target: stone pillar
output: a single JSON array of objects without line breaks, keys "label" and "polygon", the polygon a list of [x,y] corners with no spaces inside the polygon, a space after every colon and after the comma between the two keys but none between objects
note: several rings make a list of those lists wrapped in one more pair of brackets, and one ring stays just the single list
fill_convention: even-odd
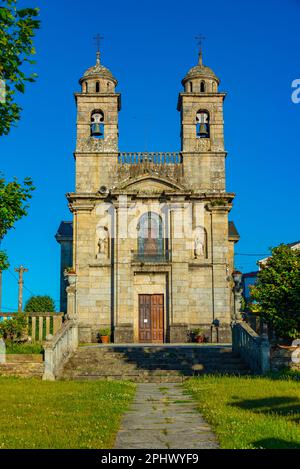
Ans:
[{"label": "stone pillar", "polygon": [[54,353],[52,341],[53,336],[51,335],[50,335],[46,337],[46,341],[44,344],[44,371],[42,379],[44,380],[55,381],[54,368]]},{"label": "stone pillar", "polygon": [[186,343],[188,338],[188,325],[186,324],[173,324],[171,325],[170,326],[170,343]]},{"label": "stone pillar", "polygon": [[75,323],[74,326],[71,331],[72,337],[72,347],[71,347],[73,352],[75,352],[77,350],[79,341],[79,334],[77,321],[75,319]]},{"label": "stone pillar", "polygon": [[76,304],[76,289],[75,285],[70,285],[66,288],[67,294],[67,315],[68,319],[77,319]]},{"label": "stone pillar", "polygon": [[260,350],[261,374],[265,374],[269,372],[270,370],[270,345],[267,334],[265,334],[265,333],[261,335],[260,344]]},{"label": "stone pillar", "polygon": [[240,288],[235,287],[234,290],[234,312],[235,318],[233,318],[237,321],[241,320],[242,316],[241,315],[241,309],[242,293],[242,289]]}]

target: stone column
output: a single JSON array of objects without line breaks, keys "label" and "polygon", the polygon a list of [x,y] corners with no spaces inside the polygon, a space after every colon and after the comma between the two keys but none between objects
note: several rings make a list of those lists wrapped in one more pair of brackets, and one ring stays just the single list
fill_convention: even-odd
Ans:
[{"label": "stone column", "polygon": [[77,318],[76,305],[76,289],[75,285],[70,285],[66,288],[67,294],[67,318],[76,320]]},{"label": "stone column", "polygon": [[44,380],[55,381],[54,368],[54,352],[52,340],[53,337],[54,336],[50,335],[46,337],[46,342],[44,342],[44,366],[45,366],[43,375],[42,379]]},{"label": "stone column", "polygon": [[241,312],[242,291],[242,290],[243,289],[235,286],[234,289],[234,310],[235,320],[238,321],[242,319]]},{"label": "stone column", "polygon": [[265,374],[269,372],[270,370],[270,345],[267,334],[263,333],[261,336],[260,343],[260,350],[261,374]]}]

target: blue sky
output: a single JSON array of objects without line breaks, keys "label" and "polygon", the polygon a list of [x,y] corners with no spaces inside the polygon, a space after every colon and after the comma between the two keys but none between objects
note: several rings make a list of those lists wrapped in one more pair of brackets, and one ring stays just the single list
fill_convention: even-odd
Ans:
[{"label": "blue sky", "polygon": [[[197,60],[196,34],[202,33],[206,38],[204,45],[204,64],[210,66],[221,79],[220,89],[228,93],[225,103],[225,140],[227,152],[227,189],[237,194],[231,215],[242,237],[236,248],[236,266],[244,271],[254,270],[256,259],[267,253],[270,246],[300,239],[299,201],[300,105],[291,101],[292,81],[300,77],[299,28],[300,0],[205,1],[184,2],[163,0],[141,1],[126,0],[84,2],[76,0],[21,0],[19,5],[40,7],[42,26],[36,37],[38,82],[27,87],[26,95],[18,97],[23,109],[21,121],[8,137],[0,138],[1,167],[7,179],[31,175],[37,188],[32,199],[28,216],[17,223],[2,243],[10,256],[11,269],[3,275],[3,311],[17,308],[17,282],[13,275],[14,266],[22,264],[30,269],[25,275],[25,300],[32,294],[50,294],[59,303],[59,248],[54,236],[60,221],[71,219],[64,193],[74,190],[74,160],[76,111],[73,92],[79,90],[78,80],[84,71],[95,62],[95,47],[92,39],[98,31],[105,38],[101,47],[103,64],[111,70],[119,82],[118,89],[122,94],[122,106],[119,123],[121,151],[179,151],[179,116],[176,110],[177,97],[181,89],[181,79]],[[259,254],[255,256],[244,256],[239,254]]]}]

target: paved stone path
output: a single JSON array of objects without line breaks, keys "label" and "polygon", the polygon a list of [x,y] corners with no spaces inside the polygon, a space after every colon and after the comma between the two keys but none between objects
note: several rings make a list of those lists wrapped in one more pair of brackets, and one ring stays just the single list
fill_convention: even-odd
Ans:
[{"label": "paved stone path", "polygon": [[172,383],[144,383],[138,385],[135,398],[128,412],[124,415],[121,427],[117,435],[115,447],[117,449],[205,449],[218,448],[218,444],[215,436],[212,432],[210,426],[205,422],[196,408],[196,404],[192,397],[183,393],[183,389],[180,384]]}]

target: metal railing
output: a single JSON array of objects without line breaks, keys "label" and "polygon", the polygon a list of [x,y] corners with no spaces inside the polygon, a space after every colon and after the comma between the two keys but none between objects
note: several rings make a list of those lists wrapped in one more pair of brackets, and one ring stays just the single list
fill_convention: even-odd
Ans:
[{"label": "metal railing", "polygon": [[182,155],[178,152],[121,152],[118,156],[118,162],[121,164],[136,164],[151,163],[159,165],[178,164],[182,164]]},{"label": "metal railing", "polygon": [[268,338],[266,334],[258,335],[245,321],[236,321],[232,323],[232,348],[233,352],[239,354],[248,365],[254,373],[264,374],[270,371],[270,346]]},{"label": "metal railing", "polygon": [[133,251],[132,254],[132,258],[133,262],[144,263],[163,263],[170,262],[171,258],[171,252],[168,250],[164,250],[164,251],[160,253],[154,252],[145,252]]}]

